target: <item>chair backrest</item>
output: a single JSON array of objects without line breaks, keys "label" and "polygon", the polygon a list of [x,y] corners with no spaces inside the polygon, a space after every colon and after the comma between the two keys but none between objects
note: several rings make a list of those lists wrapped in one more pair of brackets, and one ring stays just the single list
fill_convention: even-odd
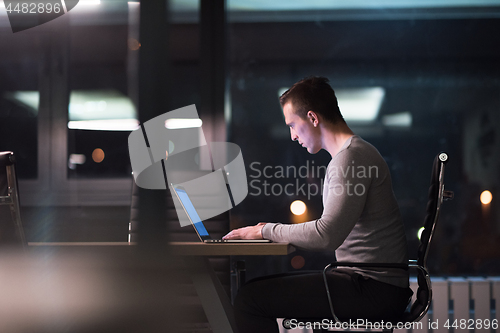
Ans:
[{"label": "chair backrest", "polygon": [[15,170],[15,160],[14,153],[9,151],[5,152],[0,152],[0,245],[17,246],[26,247],[27,243],[26,242],[21,220],[20,213],[18,190],[17,181]]},{"label": "chair backrest", "polygon": [[416,293],[416,299],[411,308],[410,312],[405,315],[405,321],[414,321],[419,320],[427,313],[432,297],[432,291],[426,265],[429,248],[439,216],[441,205],[446,194],[450,195],[453,193],[444,190],[444,175],[445,165],[448,161],[448,155],[443,152],[436,156],[433,164],[426,211],[426,215],[424,221],[424,229],[420,238],[420,244],[417,253],[417,263],[413,267],[417,268],[417,273],[418,289]]},{"label": "chair backrest", "polygon": [[0,152],[0,196],[7,196],[8,194],[7,170],[6,168],[8,165],[12,165],[14,162],[13,157],[13,153],[11,152]]},{"label": "chair backrest", "polygon": [[417,263],[422,266],[426,267],[427,258],[429,250],[430,243],[432,239],[439,216],[441,204],[442,204],[444,196],[444,177],[445,165],[448,161],[448,155],[444,152],[439,153],[434,160],[432,169],[430,186],[428,193],[428,199],[425,218],[423,227],[424,229],[420,238],[420,245],[417,254]]}]

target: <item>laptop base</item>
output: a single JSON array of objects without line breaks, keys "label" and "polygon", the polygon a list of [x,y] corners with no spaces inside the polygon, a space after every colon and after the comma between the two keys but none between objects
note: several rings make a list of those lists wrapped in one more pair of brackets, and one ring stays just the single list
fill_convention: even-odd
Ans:
[{"label": "laptop base", "polygon": [[233,240],[215,239],[210,239],[206,240],[203,240],[204,243],[268,243],[272,241],[265,239],[259,240],[255,239],[251,240],[243,240],[241,239],[237,240]]}]

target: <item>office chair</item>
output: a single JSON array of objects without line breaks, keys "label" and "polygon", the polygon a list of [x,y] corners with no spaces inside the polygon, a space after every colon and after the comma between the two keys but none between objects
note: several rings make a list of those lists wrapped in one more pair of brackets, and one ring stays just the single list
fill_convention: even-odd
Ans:
[{"label": "office chair", "polygon": [[8,151],[6,152],[0,152],[0,245],[17,246],[21,245],[25,249],[27,245],[21,220],[18,190],[17,183],[17,179],[15,171],[15,157],[13,152]]},{"label": "office chair", "polygon": [[[426,264],[429,250],[429,246],[432,239],[439,216],[441,205],[445,199],[452,199],[454,195],[452,191],[446,191],[444,185],[444,174],[445,166],[449,159],[447,153],[442,152],[436,156],[433,164],[426,211],[426,215],[424,221],[424,231],[422,232],[416,260],[410,260],[408,264],[337,262],[333,262],[327,265],[323,271],[323,277],[331,314],[336,324],[336,327],[342,328],[342,323],[336,315],[332,303],[326,277],[329,270],[338,267],[386,268],[396,268],[408,270],[410,268],[416,269],[418,287],[414,303],[398,318],[392,320],[391,324],[380,328],[384,332],[393,332],[396,323],[401,323],[418,322],[424,317],[430,306],[432,298],[432,288],[430,278]],[[297,319],[297,321],[304,323],[310,323],[309,327],[318,327],[313,332],[327,332],[320,325],[322,318]],[[291,329],[291,319],[284,319],[282,324],[285,329]],[[367,329],[372,327],[365,325],[358,325],[357,328]]]}]

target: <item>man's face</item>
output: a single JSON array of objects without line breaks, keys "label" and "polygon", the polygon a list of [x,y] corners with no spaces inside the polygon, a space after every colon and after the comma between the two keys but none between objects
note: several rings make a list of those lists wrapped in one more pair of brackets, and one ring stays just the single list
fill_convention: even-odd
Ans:
[{"label": "man's face", "polygon": [[307,148],[309,153],[314,154],[318,152],[321,148],[321,140],[320,135],[318,129],[314,125],[312,120],[308,115],[307,119],[303,119],[295,113],[295,110],[292,103],[289,102],[284,105],[283,110],[286,125],[289,126],[292,141],[298,141],[303,147]]}]

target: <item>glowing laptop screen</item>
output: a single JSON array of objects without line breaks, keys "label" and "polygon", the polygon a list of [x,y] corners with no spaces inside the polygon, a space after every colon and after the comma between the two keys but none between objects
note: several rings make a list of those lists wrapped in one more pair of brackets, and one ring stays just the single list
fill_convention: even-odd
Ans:
[{"label": "glowing laptop screen", "polygon": [[200,236],[209,236],[209,235],[195,208],[192,203],[188,195],[184,190],[178,188],[174,188],[179,197],[186,211]]}]

